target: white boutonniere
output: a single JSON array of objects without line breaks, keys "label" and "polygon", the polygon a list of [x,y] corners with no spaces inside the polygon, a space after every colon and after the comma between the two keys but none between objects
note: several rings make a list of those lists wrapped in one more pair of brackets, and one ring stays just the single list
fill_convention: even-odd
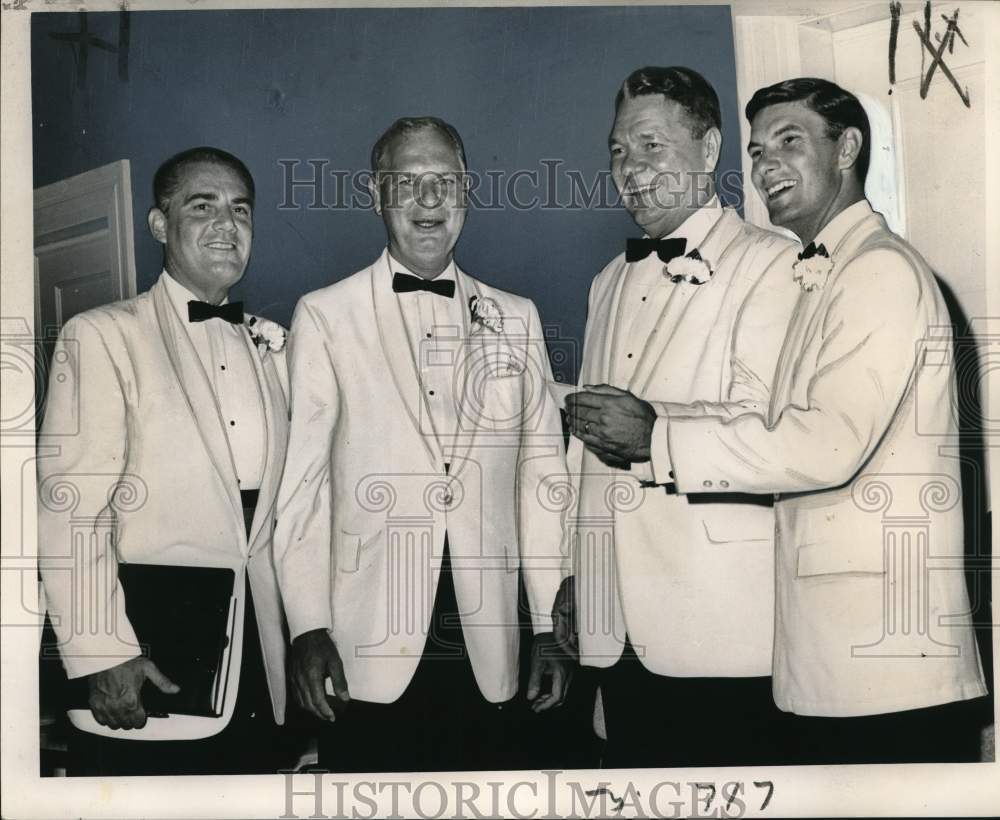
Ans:
[{"label": "white boutonniere", "polygon": [[472,320],[475,325],[489,329],[498,334],[503,331],[503,316],[498,304],[492,298],[473,296],[469,301]]},{"label": "white boutonniere", "polygon": [[829,257],[817,254],[807,259],[799,259],[793,265],[793,278],[804,291],[811,292],[824,287],[834,265],[833,260]]},{"label": "white boutonniere", "polygon": [[792,267],[792,277],[804,291],[811,292],[823,287],[833,268],[833,261],[830,257],[830,253],[822,243],[818,245],[814,242],[810,242],[802,250]]},{"label": "white boutonniere", "polygon": [[277,323],[269,320],[254,316],[246,324],[253,342],[261,353],[265,350],[275,352],[281,351],[285,344],[287,335],[285,329]]},{"label": "white boutonniere", "polygon": [[693,249],[689,254],[673,258],[664,268],[663,273],[672,282],[677,283],[681,281],[697,285],[703,284],[709,280],[714,273],[707,262],[702,258],[697,249]]}]

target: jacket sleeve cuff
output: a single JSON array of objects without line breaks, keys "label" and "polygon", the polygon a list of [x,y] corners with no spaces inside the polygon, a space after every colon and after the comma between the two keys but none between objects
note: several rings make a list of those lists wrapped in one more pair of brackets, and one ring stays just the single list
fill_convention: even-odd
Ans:
[{"label": "jacket sleeve cuff", "polygon": [[290,641],[293,641],[302,634],[318,629],[332,630],[332,619],[329,615],[318,612],[303,612],[296,613],[288,612],[287,616],[289,628]]},{"label": "jacket sleeve cuff", "polygon": [[84,641],[72,640],[63,645],[60,650],[68,679],[75,679],[107,670],[140,656],[141,650],[130,626],[118,625],[122,633],[120,637],[112,636],[98,642],[92,639]]},{"label": "jacket sleeve cuff", "polygon": [[634,462],[629,465],[629,471],[635,479],[641,482],[654,482],[654,474],[651,466],[651,462]]},{"label": "jacket sleeve cuff", "polygon": [[533,633],[535,636],[548,632],[552,632],[554,628],[553,621],[551,614],[536,613],[533,619]]},{"label": "jacket sleeve cuff", "polygon": [[650,446],[650,463],[653,479],[656,484],[663,485],[673,481],[673,475],[668,438],[669,430],[669,419],[667,415],[658,415],[653,427]]}]

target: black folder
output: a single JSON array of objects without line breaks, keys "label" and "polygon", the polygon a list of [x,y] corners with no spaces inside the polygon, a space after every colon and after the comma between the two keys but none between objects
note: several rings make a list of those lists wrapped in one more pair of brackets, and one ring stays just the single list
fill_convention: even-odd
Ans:
[{"label": "black folder", "polygon": [[[215,717],[223,713],[235,616],[234,595],[235,571],[227,568],[197,567],[119,563],[118,577],[124,592],[126,613],[139,642],[143,655],[150,658],[167,678],[180,686],[178,694],[166,694],[147,679],[141,693],[144,709],[151,715],[182,714]],[[88,708],[89,684],[84,676],[71,699],[70,708]]]}]

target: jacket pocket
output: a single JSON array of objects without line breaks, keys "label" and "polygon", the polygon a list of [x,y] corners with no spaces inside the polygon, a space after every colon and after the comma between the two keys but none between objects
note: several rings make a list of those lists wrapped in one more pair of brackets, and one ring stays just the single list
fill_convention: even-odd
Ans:
[{"label": "jacket pocket", "polygon": [[337,565],[338,572],[353,573],[360,571],[365,551],[374,545],[382,533],[381,528],[372,536],[366,539],[361,534],[340,530],[336,547]]},{"label": "jacket pocket", "polygon": [[752,507],[742,515],[738,512],[729,511],[722,515],[717,515],[710,518],[703,518],[702,523],[707,541],[712,544],[758,542],[772,542],[774,535],[774,519],[770,509],[759,507]]},{"label": "jacket pocket", "polygon": [[886,573],[883,545],[834,543],[829,541],[820,542],[801,545],[797,548],[797,577],[808,577],[846,573],[859,574],[882,575]]}]

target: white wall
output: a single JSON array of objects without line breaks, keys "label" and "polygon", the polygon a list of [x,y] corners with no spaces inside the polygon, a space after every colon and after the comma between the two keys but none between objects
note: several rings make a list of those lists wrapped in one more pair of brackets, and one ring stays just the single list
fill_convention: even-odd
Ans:
[{"label": "white wall", "polygon": [[[986,119],[984,38],[980,4],[965,4],[954,6],[960,9],[959,24],[969,46],[957,39],[953,54],[946,54],[945,62],[972,99],[968,109],[940,69],[935,72],[925,100],[920,97],[921,48],[912,21],[922,22],[922,14],[903,14],[899,31],[895,86],[889,86],[887,51],[890,23],[887,19],[832,34],[836,82],[851,90],[869,95],[893,113],[907,237],[955,293],[968,316],[983,316],[986,308],[985,219],[986,180],[984,173]],[[945,26],[939,15],[943,5],[932,14],[932,30],[943,33]]]}]

